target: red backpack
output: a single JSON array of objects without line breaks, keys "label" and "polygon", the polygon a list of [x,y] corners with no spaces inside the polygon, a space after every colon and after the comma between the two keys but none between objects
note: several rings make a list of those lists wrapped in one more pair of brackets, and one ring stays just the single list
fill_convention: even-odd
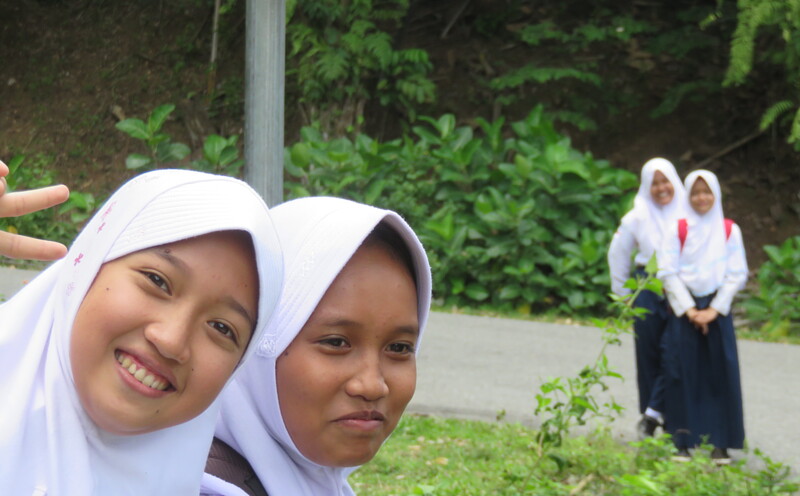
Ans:
[{"label": "red backpack", "polygon": [[[688,226],[687,219],[683,218],[678,220],[678,235],[680,242],[681,251],[682,251],[686,238],[688,230]],[[724,221],[726,240],[729,239],[734,221],[725,217]]]}]

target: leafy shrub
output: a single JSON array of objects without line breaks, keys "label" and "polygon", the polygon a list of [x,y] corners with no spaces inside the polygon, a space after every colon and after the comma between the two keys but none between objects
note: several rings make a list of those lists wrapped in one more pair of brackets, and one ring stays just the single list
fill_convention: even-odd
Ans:
[{"label": "leafy shrub", "polygon": [[427,51],[420,49],[397,49],[388,30],[398,25],[408,10],[408,0],[390,0],[386,1],[358,0],[343,2],[335,0],[288,1],[287,48],[287,87],[290,91],[287,96],[298,103],[306,122],[321,122],[324,131],[340,136],[348,126],[358,126],[363,120],[365,102],[374,98],[383,106],[392,106],[405,113],[413,120],[417,106],[433,100],[436,86],[427,76],[432,68]]},{"label": "leafy shrub", "polygon": [[[84,220],[91,214],[95,206],[95,200],[92,194],[71,191],[69,198],[66,202],[57,208],[47,209],[14,218],[0,218],[0,229],[33,237],[53,240],[69,245],[77,233]],[[34,189],[52,185],[56,183],[51,171],[52,158],[42,154],[33,156],[29,161],[24,155],[14,155],[7,164],[11,173],[6,177],[9,192]]]},{"label": "leafy shrub", "polygon": [[[185,158],[191,153],[191,149],[185,144],[173,141],[167,133],[163,132],[162,128],[168,117],[176,109],[174,104],[166,104],[158,107],[152,111],[146,122],[137,118],[131,118],[120,121],[116,124],[116,128],[134,138],[144,141],[150,152],[149,156],[135,153],[130,155],[126,158],[126,166],[129,170],[142,168],[148,170],[167,165],[174,165]],[[202,158],[190,162],[191,168],[202,171],[233,176],[238,176],[245,162],[240,158],[237,146],[238,136],[234,135],[227,138],[217,135],[205,136],[202,152]]]},{"label": "leafy shrub", "polygon": [[780,247],[769,245],[763,247],[769,259],[762,264],[758,271],[758,289],[757,293],[750,295],[743,303],[748,319],[758,323],[762,323],[762,331],[777,337],[800,332],[800,308],[797,304],[797,300],[800,295],[800,235],[787,239]]},{"label": "leafy shrub", "polygon": [[[796,83],[800,74],[800,11],[796,1],[790,0],[742,0],[737,2],[738,10],[736,30],[733,35],[731,43],[730,61],[724,85],[743,85],[753,70],[754,64],[767,66],[770,71],[772,66],[781,67],[786,83],[782,89],[784,98],[772,105],[762,114],[760,127],[763,131],[776,122],[788,130],[787,142],[794,145],[795,150],[800,151],[800,103],[796,95]],[[765,40],[770,45],[768,50],[761,49]]]},{"label": "leafy shrub", "polygon": [[458,127],[452,114],[436,119],[421,117],[428,124],[413,127],[413,135],[381,144],[366,135],[325,141],[319,130],[307,126],[301,132],[302,140],[287,149],[285,168],[297,181],[286,183],[288,197],[327,195],[346,197],[399,211],[415,228],[428,249],[435,276],[434,292],[439,304],[469,306],[479,304],[527,313],[532,310],[557,309],[562,312],[597,310],[605,306],[609,281],[605,261],[606,249],[620,216],[623,199],[637,184],[636,176],[571,148],[569,139],[557,133],[539,106],[525,119],[506,127],[502,118],[492,123],[478,118],[479,136],[470,126]]}]

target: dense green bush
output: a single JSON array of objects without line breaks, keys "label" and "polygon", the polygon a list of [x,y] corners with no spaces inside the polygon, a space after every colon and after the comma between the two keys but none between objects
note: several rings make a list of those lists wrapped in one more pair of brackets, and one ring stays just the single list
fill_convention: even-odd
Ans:
[{"label": "dense green bush", "polygon": [[569,139],[557,133],[539,106],[525,119],[507,126],[502,119],[491,123],[477,118],[478,133],[468,126],[458,127],[452,114],[437,119],[421,118],[429,125],[413,127],[414,135],[383,143],[362,135],[325,141],[319,131],[309,127],[302,129],[302,140],[287,149],[285,167],[297,182],[287,182],[287,198],[315,195],[330,195],[350,198],[399,211],[416,229],[428,249],[434,272],[434,295],[439,304],[466,306],[485,305],[496,309],[517,310],[523,313],[552,309],[565,312],[598,310],[606,305],[609,282],[605,260],[606,249],[621,214],[625,196],[631,194],[638,181],[634,175],[572,148]]},{"label": "dense green bush", "polygon": [[758,273],[758,290],[747,298],[743,304],[748,319],[754,323],[761,324],[762,331],[776,337],[784,337],[792,333],[800,333],[800,308],[797,304],[797,300],[800,295],[800,235],[787,239],[780,247],[769,245],[763,247],[769,259],[760,266]]}]

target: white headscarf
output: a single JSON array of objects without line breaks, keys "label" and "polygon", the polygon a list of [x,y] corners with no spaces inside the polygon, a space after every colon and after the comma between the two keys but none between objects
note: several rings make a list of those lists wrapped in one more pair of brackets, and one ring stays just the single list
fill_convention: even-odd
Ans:
[{"label": "white headscarf", "polygon": [[[279,305],[254,358],[222,395],[222,408],[216,435],[245,457],[250,463],[269,494],[279,496],[342,496],[354,494],[346,479],[355,468],[322,467],[303,456],[292,441],[281,415],[277,391],[276,360],[298,334],[336,277],[377,224],[383,221],[398,232],[409,248],[416,272],[419,323],[421,333],[428,317],[431,295],[431,278],[429,264],[423,248],[413,231],[397,213],[341,199],[317,197],[299,199],[277,206],[271,212],[285,252],[285,283]],[[217,485],[217,494],[245,494],[240,490],[220,491]],[[216,480],[203,487],[211,488]]]},{"label": "white headscarf", "polygon": [[[278,300],[282,278],[282,263],[278,239],[263,201],[248,185],[236,179],[183,170],[163,170],[142,174],[122,186],[104,205],[79,234],[65,258],[53,264],[0,308],[0,399],[0,486],[2,494],[76,496],[99,495],[180,495],[197,494],[219,407],[216,402],[194,419],[180,425],[140,435],[118,436],[99,429],[85,413],[77,394],[71,368],[69,347],[73,322],[84,297],[103,263],[137,251],[221,230],[244,230],[252,236],[259,276],[258,320],[251,341],[256,344]],[[250,345],[242,360],[253,353],[255,346]]]},{"label": "white headscarf", "polygon": [[703,215],[699,214],[692,208],[688,198],[686,204],[686,213],[688,234],[680,254],[679,277],[692,294],[700,296],[709,294],[717,290],[724,281],[727,264],[726,236],[721,189],[716,175],[706,170],[695,170],[686,177],[685,184],[686,191],[689,192],[696,181],[701,178],[707,183],[714,196],[714,203],[711,209]]},{"label": "white headscarf", "polygon": [[[642,240],[646,239],[651,244],[653,249],[649,250],[648,258],[659,246],[665,233],[669,230],[674,222],[683,216],[686,199],[686,193],[673,164],[668,160],[661,158],[653,158],[644,164],[641,171],[641,180],[638,192],[634,200],[633,217],[637,220],[635,228],[637,233],[637,239]],[[651,193],[651,188],[656,171],[663,173],[672,185],[674,190],[674,195],[670,203],[662,206],[655,202]]]}]

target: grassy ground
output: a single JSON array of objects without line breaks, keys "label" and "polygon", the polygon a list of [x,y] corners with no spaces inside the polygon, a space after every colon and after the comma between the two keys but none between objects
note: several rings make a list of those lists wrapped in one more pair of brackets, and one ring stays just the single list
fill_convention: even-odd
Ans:
[{"label": "grassy ground", "polygon": [[652,439],[630,445],[619,443],[604,429],[590,436],[570,438],[563,445],[549,449],[540,456],[537,452],[536,431],[516,424],[455,420],[432,417],[406,416],[375,459],[355,472],[349,479],[357,494],[377,496],[429,495],[433,496],[462,495],[724,495],[796,494],[800,489],[797,482],[788,479],[788,468],[762,455],[759,468],[748,468],[741,460],[728,467],[718,467],[710,461],[707,448],[696,449],[691,463],[683,463],[671,461],[672,448],[668,439]]}]

